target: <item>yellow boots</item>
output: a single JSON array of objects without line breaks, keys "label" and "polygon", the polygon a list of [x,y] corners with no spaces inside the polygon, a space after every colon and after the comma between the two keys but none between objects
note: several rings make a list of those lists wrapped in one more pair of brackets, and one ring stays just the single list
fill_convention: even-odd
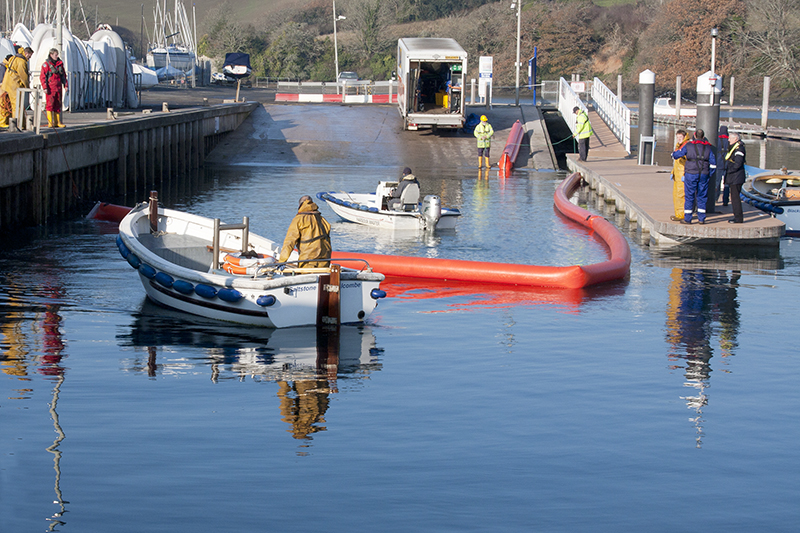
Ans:
[{"label": "yellow boots", "polygon": [[485,157],[479,156],[478,161],[478,169],[479,167],[480,169],[483,164],[484,158],[485,160],[485,166],[487,169],[491,167],[491,165],[488,157]]},{"label": "yellow boots", "polygon": [[61,122],[61,113],[59,112],[46,111],[48,122],[48,126],[52,128],[60,128],[67,126]]}]

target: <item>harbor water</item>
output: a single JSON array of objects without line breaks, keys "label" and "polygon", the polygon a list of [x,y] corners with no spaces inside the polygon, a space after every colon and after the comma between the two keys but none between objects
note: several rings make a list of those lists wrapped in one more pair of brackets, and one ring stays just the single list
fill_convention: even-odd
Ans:
[{"label": "harbor water", "polygon": [[[391,278],[382,285],[389,293],[363,326],[343,326],[337,339],[310,328],[266,331],[192,318],[148,304],[135,271],[117,254],[115,224],[76,219],[8,237],[0,252],[0,528],[3,532],[280,531],[794,531],[800,518],[800,468],[796,460],[800,398],[800,357],[790,334],[792,317],[800,313],[800,242],[784,238],[777,250],[651,250],[618,215],[584,190],[576,200],[617,223],[630,241],[633,261],[629,279],[576,291]],[[438,233],[389,233],[342,222],[324,205],[336,250],[549,265],[589,264],[607,259],[604,244],[554,211],[552,197],[563,172],[519,172],[504,180],[464,167],[415,170],[425,194],[436,194],[463,213],[454,231]],[[158,191],[165,205],[234,223],[249,215],[253,232],[281,241],[300,195],[325,191],[371,192],[380,180],[396,179],[400,169],[381,167],[255,166],[210,168],[201,181],[176,191]]]}]

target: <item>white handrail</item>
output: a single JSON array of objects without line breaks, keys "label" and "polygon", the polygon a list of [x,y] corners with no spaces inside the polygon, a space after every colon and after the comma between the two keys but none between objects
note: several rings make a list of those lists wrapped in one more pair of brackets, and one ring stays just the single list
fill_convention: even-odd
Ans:
[{"label": "white handrail", "polygon": [[558,109],[570,130],[574,135],[577,126],[576,122],[577,118],[573,111],[574,107],[578,107],[583,111],[588,113],[588,109],[577,94],[572,88],[570,84],[562,77],[559,81],[559,86]]},{"label": "white handrail", "polygon": [[591,95],[597,113],[624,146],[627,153],[631,153],[630,127],[631,119],[631,114],[630,110],[602,81],[595,77],[592,84]]}]

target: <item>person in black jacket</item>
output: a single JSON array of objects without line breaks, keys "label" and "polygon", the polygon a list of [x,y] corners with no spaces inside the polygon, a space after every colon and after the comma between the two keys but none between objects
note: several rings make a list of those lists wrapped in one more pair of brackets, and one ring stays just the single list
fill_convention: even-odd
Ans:
[{"label": "person in black jacket", "polygon": [[732,131],[729,135],[730,145],[724,157],[726,170],[725,177],[725,184],[730,190],[730,200],[733,212],[733,218],[727,222],[731,223],[743,223],[743,213],[740,195],[741,189],[745,181],[745,174],[746,152],[744,144],[741,140],[739,134]]}]

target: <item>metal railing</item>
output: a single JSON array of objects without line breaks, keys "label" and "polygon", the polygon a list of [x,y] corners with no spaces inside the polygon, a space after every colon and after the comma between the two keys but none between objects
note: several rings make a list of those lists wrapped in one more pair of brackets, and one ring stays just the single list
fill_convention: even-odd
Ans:
[{"label": "metal railing", "polygon": [[624,146],[627,153],[631,154],[631,141],[630,137],[631,111],[602,81],[595,77],[592,86],[591,93],[591,97],[595,105],[595,109],[601,118],[611,130],[617,138]]},{"label": "metal railing", "polygon": [[574,135],[577,126],[576,122],[577,118],[572,109],[576,106],[588,114],[588,110],[586,106],[581,100],[577,93],[573,90],[571,85],[562,77],[559,81],[559,94],[557,107],[570,130]]}]

